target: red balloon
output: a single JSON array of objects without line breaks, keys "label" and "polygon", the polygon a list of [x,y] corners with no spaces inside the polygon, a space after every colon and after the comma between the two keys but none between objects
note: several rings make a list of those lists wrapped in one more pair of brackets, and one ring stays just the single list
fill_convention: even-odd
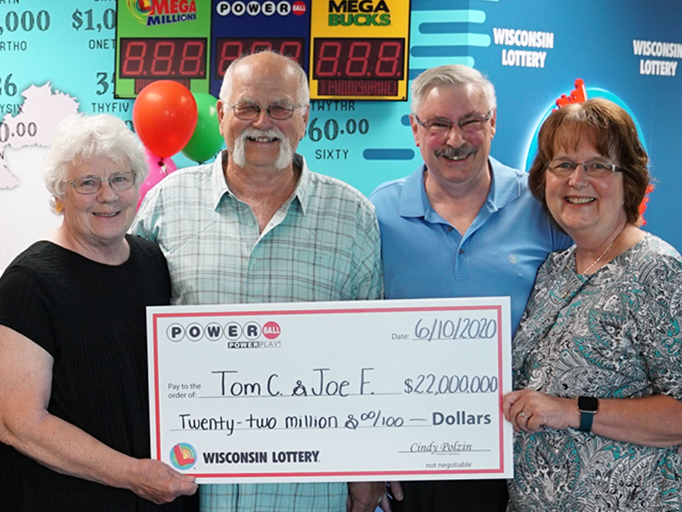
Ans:
[{"label": "red balloon", "polygon": [[178,82],[167,80],[151,82],[139,94],[134,104],[133,113],[133,121],[137,135],[148,150],[153,154],[162,158],[170,157],[183,149],[192,136],[196,126],[198,114],[196,102],[190,90]]}]

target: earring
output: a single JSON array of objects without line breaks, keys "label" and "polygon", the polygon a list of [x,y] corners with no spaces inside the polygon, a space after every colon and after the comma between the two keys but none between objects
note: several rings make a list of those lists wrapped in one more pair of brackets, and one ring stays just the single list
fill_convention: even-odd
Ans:
[{"label": "earring", "polygon": [[57,200],[55,202],[55,209],[56,213],[61,213],[64,209],[64,204]]}]

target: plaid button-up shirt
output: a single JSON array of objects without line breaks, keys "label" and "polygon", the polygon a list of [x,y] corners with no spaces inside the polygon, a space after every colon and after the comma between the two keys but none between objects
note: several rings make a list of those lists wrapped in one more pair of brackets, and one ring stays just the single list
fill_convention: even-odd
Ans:
[{"label": "plaid button-up shirt", "polygon": [[[300,179],[293,194],[276,213],[261,233],[252,209],[232,194],[227,187],[220,156],[214,163],[174,172],[146,195],[131,231],[158,243],[167,260],[171,276],[173,304],[212,304],[360,300],[383,299],[383,286],[379,230],[374,208],[359,192],[341,181],[309,171],[303,158],[297,155],[295,161],[301,169]],[[314,511],[344,512],[348,486],[342,483],[285,483],[279,484],[257,484],[201,485],[201,511],[299,512]]]}]

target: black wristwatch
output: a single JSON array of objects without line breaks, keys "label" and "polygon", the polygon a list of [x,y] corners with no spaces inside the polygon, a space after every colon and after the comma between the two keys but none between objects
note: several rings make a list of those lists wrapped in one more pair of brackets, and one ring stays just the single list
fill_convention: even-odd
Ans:
[{"label": "black wristwatch", "polygon": [[579,430],[583,432],[590,432],[592,426],[594,415],[598,412],[599,406],[599,402],[596,397],[580,396],[577,401],[578,405],[578,409],[581,415]]}]

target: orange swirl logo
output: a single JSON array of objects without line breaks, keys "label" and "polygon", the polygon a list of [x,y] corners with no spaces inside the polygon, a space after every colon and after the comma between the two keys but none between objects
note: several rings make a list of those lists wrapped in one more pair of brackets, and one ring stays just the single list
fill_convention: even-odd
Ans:
[{"label": "orange swirl logo", "polygon": [[146,24],[146,20],[148,16],[152,13],[153,9],[153,5],[151,0],[127,0],[127,6],[130,13],[139,21]]}]

